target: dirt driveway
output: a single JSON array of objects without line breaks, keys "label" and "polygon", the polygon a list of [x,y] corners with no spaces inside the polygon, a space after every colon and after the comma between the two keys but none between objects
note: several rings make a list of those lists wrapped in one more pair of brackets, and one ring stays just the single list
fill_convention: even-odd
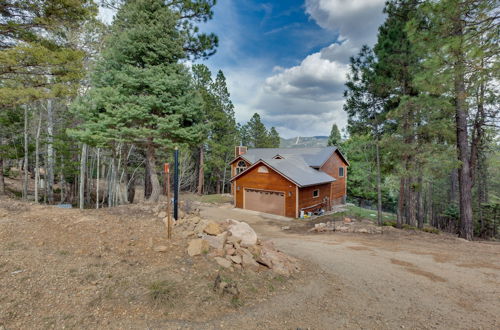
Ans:
[{"label": "dirt driveway", "polygon": [[484,242],[468,242],[443,235],[399,231],[394,229],[381,235],[345,234],[308,234],[305,229],[303,234],[280,230],[283,225],[304,226],[295,222],[289,223],[231,208],[206,207],[201,210],[204,217],[216,219],[230,218],[248,222],[264,237],[274,240],[283,251],[306,261],[306,267],[318,268],[318,276],[303,287],[284,298],[280,297],[242,315],[233,315],[224,321],[228,328],[252,325],[258,328],[298,328],[325,329],[348,328],[381,329],[500,329],[500,244]]}]

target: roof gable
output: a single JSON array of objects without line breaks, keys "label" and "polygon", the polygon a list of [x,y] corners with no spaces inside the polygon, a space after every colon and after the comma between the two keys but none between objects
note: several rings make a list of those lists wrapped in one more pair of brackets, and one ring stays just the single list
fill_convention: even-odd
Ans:
[{"label": "roof gable", "polygon": [[251,166],[244,171],[232,178],[231,181],[232,181],[250,172],[254,168],[261,164],[266,165],[285,178],[300,187],[302,187],[332,182],[336,179],[325,173],[312,168],[304,162],[304,160],[299,157],[293,157],[295,158],[281,159],[271,159],[265,160],[261,159],[257,161]]}]

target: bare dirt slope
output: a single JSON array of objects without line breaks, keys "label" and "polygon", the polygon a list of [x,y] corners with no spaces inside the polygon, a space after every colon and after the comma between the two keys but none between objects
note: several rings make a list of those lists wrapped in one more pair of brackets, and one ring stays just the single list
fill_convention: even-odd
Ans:
[{"label": "bare dirt slope", "polygon": [[[480,242],[467,242],[450,236],[398,230],[389,228],[382,235],[344,234],[307,234],[307,226],[297,221],[285,223],[240,210],[228,208],[209,208],[204,208],[202,214],[209,218],[231,218],[248,221],[261,235],[273,239],[284,252],[308,261],[325,276],[334,279],[329,284],[314,282],[301,299],[282,301],[274,317],[293,319],[292,325],[322,329],[343,328],[391,329],[400,328],[423,329],[500,329],[500,245],[496,243]],[[280,230],[283,225],[292,227],[291,231]],[[317,300],[322,303],[312,305]]]},{"label": "bare dirt slope", "polygon": [[[390,230],[381,235],[346,234],[332,233],[317,234],[307,233],[308,227],[299,221],[286,222],[234,209],[227,205],[203,206],[201,216],[216,220],[235,219],[249,222],[261,237],[273,239],[284,252],[302,259],[302,271],[288,280],[268,272],[252,273],[231,272],[219,268],[210,258],[186,256],[186,240],[176,238],[171,242],[166,241],[162,222],[152,214],[135,205],[99,210],[68,210],[33,205],[0,198],[0,329],[54,328],[103,329],[345,329],[498,329],[500,325],[500,246],[492,243],[466,242],[448,236]],[[228,281],[238,283],[242,295],[236,300],[217,296],[212,290],[214,277],[220,273]],[[167,252],[156,252],[152,247],[167,246]],[[282,231],[283,225],[290,226],[292,230]],[[161,299],[154,300],[152,294],[157,294]]]}]

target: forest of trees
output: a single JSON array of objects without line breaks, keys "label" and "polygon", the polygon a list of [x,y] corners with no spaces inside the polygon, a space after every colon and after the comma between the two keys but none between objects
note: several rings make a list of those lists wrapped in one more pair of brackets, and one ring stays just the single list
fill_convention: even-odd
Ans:
[{"label": "forest of trees", "polygon": [[[164,192],[163,162],[172,162],[172,150],[180,148],[180,186],[182,190],[203,194],[228,192],[230,173],[228,163],[234,156],[234,146],[279,147],[280,137],[275,127],[266,128],[257,112],[247,123],[238,125],[223,71],[211,72],[201,61],[213,55],[218,47],[217,35],[199,32],[199,26],[213,17],[214,0],[101,0],[59,1],[4,0],[0,8],[0,194],[16,194],[5,187],[5,176],[22,178],[22,198],[51,204],[68,203],[82,207],[113,206],[134,201],[137,187],[143,187],[144,198],[154,203]],[[391,0],[385,6],[386,20],[379,29],[377,42],[372,48],[365,46],[351,60],[346,87],[344,108],[348,115],[348,126],[342,139],[337,125],[333,126],[327,145],[337,145],[350,160],[348,194],[349,200],[376,205],[382,224],[381,209],[397,213],[397,225],[423,227],[424,223],[458,234],[463,238],[490,237],[498,234],[500,206],[500,142],[498,133],[499,29],[500,23],[497,0]],[[110,26],[96,18],[99,6],[113,8],[117,14]]]},{"label": "forest of trees", "polygon": [[[164,190],[163,162],[172,161],[174,146],[180,149],[180,186],[182,190],[203,193],[228,193],[229,162],[234,156],[234,147],[243,143],[256,147],[279,146],[279,135],[273,127],[268,131],[257,114],[245,125],[237,125],[223,72],[212,73],[204,64],[185,65],[211,57],[219,44],[216,35],[199,32],[198,25],[212,18],[214,0],[190,0],[178,1],[146,0],[68,1],[50,0],[34,3],[29,0],[8,0],[0,5],[0,67],[0,194],[7,193],[4,176],[23,177],[22,198],[48,203],[68,203],[86,207],[112,206],[134,201],[136,187],[144,186],[144,198],[156,202]],[[99,5],[114,9],[117,15],[108,27],[97,19]]]},{"label": "forest of trees", "polygon": [[373,48],[364,46],[357,56],[352,57],[345,96],[346,100],[344,109],[348,114],[348,138],[339,144],[352,165],[349,171],[348,195],[359,200],[372,202],[379,210],[383,208],[397,213],[397,225],[423,228],[424,222],[440,229],[458,233],[463,238],[470,239],[474,236],[491,237],[499,233],[500,193],[499,169],[500,149],[498,134],[499,102],[499,49],[500,15],[497,1],[450,0],[432,1],[398,0],[388,2],[385,7],[386,21],[379,29],[377,42]]}]

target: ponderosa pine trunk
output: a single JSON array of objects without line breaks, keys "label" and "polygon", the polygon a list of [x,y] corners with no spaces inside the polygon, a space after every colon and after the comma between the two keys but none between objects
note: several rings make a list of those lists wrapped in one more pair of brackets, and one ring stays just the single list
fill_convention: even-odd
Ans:
[{"label": "ponderosa pine trunk", "polygon": [[404,223],[405,198],[405,180],[407,180],[403,177],[401,177],[400,180],[399,194],[398,203],[397,222],[397,226],[398,228],[402,228],[402,224]]},{"label": "ponderosa pine trunk", "polygon": [[151,140],[146,147],[146,159],[150,171],[149,173],[151,184],[151,194],[149,198],[148,197],[148,202],[156,202],[159,200],[161,189],[158,176],[156,172],[156,159],[155,150]]},{"label": "ponderosa pine trunk", "polygon": [[200,146],[199,155],[199,167],[198,180],[198,184],[197,191],[198,195],[202,195],[203,194],[204,182],[204,153],[203,146]]},{"label": "ponderosa pine trunk", "polygon": [[[455,52],[454,77],[455,112],[458,159],[460,163],[458,171],[459,191],[460,228],[459,233],[460,237],[471,241],[473,237],[472,189],[472,181],[469,154],[468,130],[467,123],[468,111],[466,101],[465,72],[465,63],[463,50],[460,45]],[[459,39],[463,39],[463,22],[459,14],[454,23],[454,33]]]},{"label": "ponderosa pine trunk", "polygon": [[419,170],[419,175],[417,180],[418,188],[416,196],[417,202],[417,224],[419,229],[423,229],[424,223],[425,212],[424,209],[424,201],[423,184],[423,180],[421,172]]}]

